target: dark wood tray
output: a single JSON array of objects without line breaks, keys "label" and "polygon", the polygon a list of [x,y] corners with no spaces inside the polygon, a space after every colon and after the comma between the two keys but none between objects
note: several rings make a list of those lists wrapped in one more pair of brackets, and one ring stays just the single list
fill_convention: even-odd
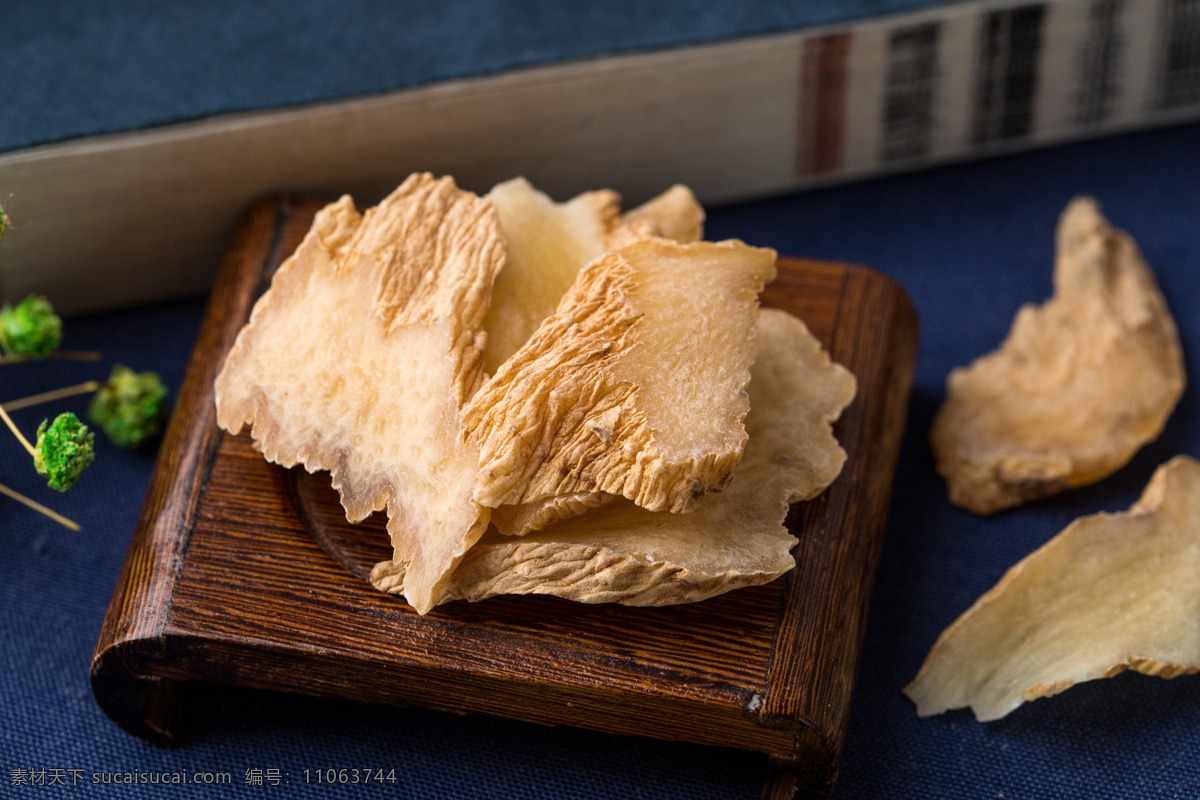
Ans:
[{"label": "dark wood tray", "polygon": [[916,317],[899,285],[868,268],[785,259],[763,302],[797,313],[859,380],[858,396],[838,424],[837,435],[850,456],[843,473],[823,496],[793,508],[788,522],[799,539],[796,570],[770,585],[740,590],[696,604],[654,609],[580,605],[548,597],[514,597],[445,605],[420,618],[398,598],[378,593],[362,580],[362,566],[387,555],[386,545],[352,547],[336,535],[340,510],[326,478],[265,463],[246,436],[229,436],[216,428],[212,385],[221,361],[275,268],[298,244],[319,205],[309,201],[273,200],[254,207],[237,233],[219,274],[142,512],[95,651],[90,673],[94,694],[103,711],[127,731],[158,743],[175,742],[176,687],[195,681],[504,716],[522,720],[762,751],[772,760],[764,797],[826,794],[834,782],[903,427],[916,350]]}]

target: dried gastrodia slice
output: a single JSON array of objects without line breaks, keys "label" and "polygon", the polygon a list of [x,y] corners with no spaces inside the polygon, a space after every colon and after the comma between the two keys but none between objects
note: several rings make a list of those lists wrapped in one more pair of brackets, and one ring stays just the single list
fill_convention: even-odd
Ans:
[{"label": "dried gastrodia slice", "polygon": [[1054,297],[1043,305],[1022,307],[1002,348],[949,375],[948,396],[932,427],[931,442],[952,503],[984,515],[1071,487],[1094,482],[1123,466],[1142,445],[1158,436],[1185,385],[1182,355],[1175,324],[1152,274],[1130,237],[1111,228],[1091,199],[1077,198],[1065,210],[1058,225]]},{"label": "dried gastrodia slice", "polygon": [[754,332],[758,292],[774,275],[775,253],[738,242],[678,244],[655,238],[612,251],[585,267],[554,313],[471,401],[464,414],[464,424],[482,456],[474,499],[489,508],[593,491],[623,496],[650,510],[691,511],[708,492],[722,489],[741,455],[746,436],[742,423],[749,405],[745,389],[754,355]]},{"label": "dried gastrodia slice", "polygon": [[[485,369],[490,375],[528,340],[543,320],[551,315],[581,268],[605,252],[642,239],[661,237],[685,243],[701,239],[704,213],[689,188],[679,184],[622,216],[619,195],[609,190],[588,192],[560,205],[520,177],[495,186],[487,197],[496,206],[507,247],[507,259],[495,285],[484,329],[489,334],[485,351]],[[505,535],[522,535],[606,502],[613,496],[600,492],[583,492],[501,507],[493,511],[492,522]]]},{"label": "dried gastrodia slice", "polygon": [[574,494],[544,498],[533,502],[502,506],[492,509],[491,522],[497,533],[508,536],[521,536],[546,527],[551,524],[579,515],[590,509],[599,507],[615,499],[613,495],[603,492],[580,492]]},{"label": "dried gastrodia slice", "polygon": [[703,235],[704,212],[690,188],[677,183],[666,191],[626,213],[622,217],[622,227],[636,239],[655,237],[666,238],[684,244],[700,240]]},{"label": "dried gastrodia slice", "polygon": [[490,514],[471,499],[479,454],[462,440],[460,409],[482,381],[482,323],[492,282],[502,263],[504,247],[494,209],[475,195],[458,190],[451,179],[413,175],[379,205],[360,217],[348,196],[322,210],[295,254],[279,269],[235,343],[216,382],[218,423],[231,433],[250,423],[254,440],[267,459],[283,465],[330,471],[350,521],[355,522],[386,506],[395,558],[409,564],[408,600],[421,614],[428,610],[453,565],[486,528]]},{"label": "dried gastrodia slice", "polygon": [[486,197],[496,207],[506,244],[507,262],[497,279],[484,325],[488,338],[485,353],[485,371],[494,375],[502,362],[508,359],[530,337],[544,319],[551,315],[581,268],[605,252],[640,239],[663,236],[685,243],[700,239],[704,213],[689,189],[679,185],[622,216],[619,195],[611,190],[589,191],[559,205],[521,177],[496,185]]},{"label": "dried gastrodia slice", "polygon": [[[831,425],[855,394],[855,379],[846,369],[833,363],[801,321],[779,310],[763,309],[759,317],[758,354],[749,388],[751,407],[745,423],[750,438],[731,482],[723,493],[711,495],[691,514],[645,511],[623,498],[521,538],[501,536],[490,530],[464,558],[440,602],[461,599],[474,601],[500,594],[548,594],[588,603],[615,602],[631,605],[665,605],[701,600],[738,587],[766,583],[795,566],[790,550],[797,541],[783,526],[789,503],[818,495],[840,472],[846,456],[832,434]],[[384,561],[374,568],[371,581],[383,591],[401,592],[405,578],[403,566]]]},{"label": "dried gastrodia slice", "polygon": [[1001,718],[1026,701],[1054,695],[1079,682],[1112,676],[1128,669],[1165,678],[1200,671],[1200,461],[1181,455],[1157,469],[1140,500],[1125,513],[1095,515],[1078,519],[1042,547],[1017,564],[939,637],[914,680],[905,689],[922,717],[969,705],[981,722]]}]

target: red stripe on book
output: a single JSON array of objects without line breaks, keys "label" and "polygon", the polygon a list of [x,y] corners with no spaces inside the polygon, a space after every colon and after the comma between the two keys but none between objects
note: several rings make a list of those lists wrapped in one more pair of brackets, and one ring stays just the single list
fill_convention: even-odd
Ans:
[{"label": "red stripe on book", "polygon": [[847,63],[852,33],[844,32],[811,38],[805,41],[801,63],[801,75],[798,105],[798,131],[795,170],[797,179],[835,173],[842,165],[845,120],[845,101],[847,77]]}]

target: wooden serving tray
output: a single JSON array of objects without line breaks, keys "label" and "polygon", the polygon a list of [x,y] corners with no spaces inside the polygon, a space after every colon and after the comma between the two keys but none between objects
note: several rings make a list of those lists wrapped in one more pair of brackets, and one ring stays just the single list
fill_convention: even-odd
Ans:
[{"label": "wooden serving tray", "polygon": [[797,313],[859,380],[858,395],[835,430],[849,457],[843,473],[822,497],[793,507],[788,523],[799,538],[796,570],[771,584],[736,591],[696,604],[662,608],[581,605],[549,597],[503,597],[475,604],[451,603],[420,618],[400,599],[377,592],[363,580],[365,568],[389,554],[380,519],[361,537],[348,536],[329,479],[269,464],[256,453],[248,437],[224,434],[216,426],[212,383],[229,347],[276,268],[298,245],[319,205],[309,201],[273,200],[254,207],[237,233],[219,274],[142,512],[94,654],[90,677],[97,702],[112,719],[132,734],[160,743],[175,742],[175,690],[182,682],[199,681],[502,716],[542,723],[756,750],[769,755],[773,765],[763,797],[825,795],[836,777],[874,570],[878,559],[915,360],[917,331],[914,310],[899,286],[880,274],[854,266],[781,259],[779,277],[764,294],[764,302]]}]

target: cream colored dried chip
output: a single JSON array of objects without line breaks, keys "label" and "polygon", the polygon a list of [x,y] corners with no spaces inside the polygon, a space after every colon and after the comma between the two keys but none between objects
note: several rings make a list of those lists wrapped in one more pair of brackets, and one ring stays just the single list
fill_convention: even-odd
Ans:
[{"label": "cream colored dried chip", "polygon": [[613,495],[603,492],[581,492],[569,495],[546,498],[528,503],[500,506],[492,510],[491,522],[499,534],[509,536],[521,536],[583,513],[590,509],[604,505],[614,499]]},{"label": "cream colored dried chip", "polygon": [[559,205],[521,177],[494,186],[486,198],[495,205],[507,246],[507,262],[496,281],[484,326],[488,336],[485,354],[485,370],[491,374],[526,342],[543,320],[552,314],[581,268],[605,252],[644,238],[663,237],[686,243],[700,238],[704,213],[687,187],[677,186],[622,216],[619,195],[609,190],[587,192]]},{"label": "cream colored dried chip", "polygon": [[584,269],[555,312],[474,398],[464,413],[464,424],[482,456],[474,498],[492,508],[591,491],[623,496],[650,510],[691,511],[708,492],[724,488],[746,442],[742,420],[749,406],[745,389],[754,355],[754,326],[758,292],[774,275],[775,252],[736,242],[678,244],[655,238],[603,255]]},{"label": "cream colored dried chip", "polygon": [[[658,196],[624,214],[622,218],[623,227],[632,232],[636,239],[655,237],[667,238],[683,244],[700,240],[703,235],[704,212],[689,187],[677,184]],[[631,239],[623,243],[631,243]]]},{"label": "cream colored dried chip", "polygon": [[1001,718],[1026,701],[1054,695],[1079,682],[1112,676],[1127,669],[1167,678],[1200,671],[1200,462],[1183,455],[1158,468],[1139,501],[1124,514],[1100,514],[1076,520],[1044,546],[1022,560],[939,637],[915,679],[905,689],[922,717],[969,705],[981,722]]},{"label": "cream colored dried chip", "polygon": [[[766,583],[795,566],[790,550],[796,542],[784,526],[789,503],[818,495],[838,474],[846,456],[831,433],[831,424],[855,395],[854,375],[832,362],[802,322],[780,310],[764,309],[759,316],[758,353],[750,385],[751,407],[745,423],[749,436],[743,457],[727,490],[709,497],[691,514],[646,511],[623,499],[521,538],[503,537],[490,530],[465,557],[439,602],[463,598],[474,601],[501,594],[549,594],[587,603],[616,602],[631,605],[664,605],[701,600],[738,587]],[[403,590],[404,568],[385,561],[375,566],[371,581],[382,590],[397,593]]]},{"label": "cream colored dried chip", "polygon": [[1071,487],[1094,482],[1123,466],[1142,445],[1157,437],[1185,387],[1183,360],[1175,324],[1151,273],[1130,237],[1111,228],[1090,199],[1076,198],[1063,213],[1058,230],[1054,297],[1041,307],[1025,306],[1018,312],[1009,335],[1000,349],[949,375],[948,396],[933,425],[930,440],[953,503],[984,515]]},{"label": "cream colored dried chip", "polygon": [[280,268],[233,347],[216,382],[218,423],[232,433],[248,423],[265,458],[285,466],[304,464],[310,471],[330,470],[350,522],[387,507],[395,558],[409,563],[408,600],[421,614],[428,610],[455,562],[486,529],[490,513],[471,499],[479,454],[462,440],[460,408],[482,382],[482,324],[491,284],[503,261],[503,242],[493,207],[472,194],[458,190],[451,179],[415,174],[379,205],[360,218],[349,196],[322,210],[295,254]]},{"label": "cream colored dried chip", "polygon": [[[608,189],[585,193],[559,205],[520,177],[495,186],[487,197],[496,205],[507,246],[507,262],[496,282],[485,325],[489,337],[485,353],[485,369],[492,375],[534,332],[553,311],[583,266],[607,251],[645,238],[662,237],[685,243],[701,239],[704,213],[690,190],[680,184],[621,216],[619,196]],[[550,497],[521,504],[501,506],[493,512],[492,523],[505,535],[523,535],[607,502],[612,496],[602,492],[580,492],[561,497]]]}]

